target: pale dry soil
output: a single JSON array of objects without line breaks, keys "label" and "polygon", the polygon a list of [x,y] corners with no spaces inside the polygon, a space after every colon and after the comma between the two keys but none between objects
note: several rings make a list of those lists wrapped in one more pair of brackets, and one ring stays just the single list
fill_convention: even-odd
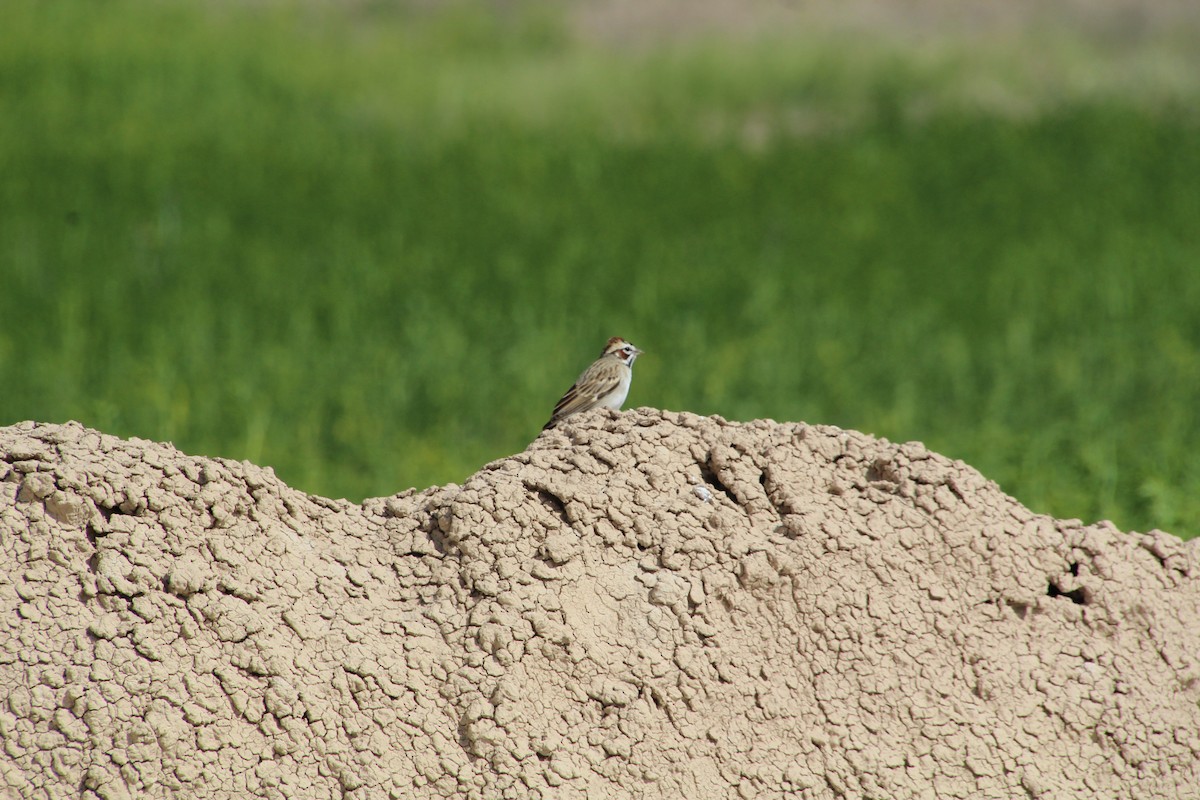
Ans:
[{"label": "pale dry soil", "polygon": [[0,795],[13,798],[409,798],[742,798],[1193,797],[1200,780],[1200,577],[1197,543],[1033,514],[970,467],[924,449],[825,426],[708,417],[643,409],[576,416],[463,483],[352,503],[305,495],[254,464],[186,455],[168,444],[116,438],[81,426],[24,423],[0,430]]}]

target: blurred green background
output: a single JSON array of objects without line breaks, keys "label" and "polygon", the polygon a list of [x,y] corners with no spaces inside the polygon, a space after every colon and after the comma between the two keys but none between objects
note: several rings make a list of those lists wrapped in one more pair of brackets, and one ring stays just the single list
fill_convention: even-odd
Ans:
[{"label": "blurred green background", "polygon": [[927,446],[970,463],[1036,511],[1194,536],[1200,531],[1200,48],[1200,15],[1179,3],[1152,9],[1104,0],[1084,13],[1044,2],[773,5],[703,2],[521,4],[7,0],[0,18],[0,422],[76,420],[114,434],[170,441],[188,452],[256,461],[307,492],[358,499],[465,478],[486,462],[524,449],[560,395],[612,334],[643,347],[628,405],[833,424]]}]

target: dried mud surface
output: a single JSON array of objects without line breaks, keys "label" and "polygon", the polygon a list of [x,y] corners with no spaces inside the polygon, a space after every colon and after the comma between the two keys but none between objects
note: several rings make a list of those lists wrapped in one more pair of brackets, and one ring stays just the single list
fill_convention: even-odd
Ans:
[{"label": "dried mud surface", "polygon": [[747,424],[645,409],[582,415],[539,437],[525,452],[488,465],[465,483],[353,504],[304,495],[255,465],[186,455],[167,444],[111,437],[81,426],[25,423],[0,430],[0,745],[0,797],[459,797],[474,798],[1195,797],[1200,781],[1200,585],[1196,546],[1160,532],[1140,535],[1032,514],[970,468],[911,443],[901,445],[834,428],[760,421]]}]

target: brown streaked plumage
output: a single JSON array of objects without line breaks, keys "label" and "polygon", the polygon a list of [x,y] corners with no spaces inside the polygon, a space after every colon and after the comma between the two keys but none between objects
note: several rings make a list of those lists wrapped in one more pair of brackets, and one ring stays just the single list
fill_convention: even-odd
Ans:
[{"label": "brown streaked plumage", "polygon": [[642,351],[620,337],[612,337],[602,351],[600,357],[587,368],[556,405],[550,419],[542,429],[547,431],[565,417],[596,408],[608,408],[619,410],[627,396],[631,380],[633,363]]}]

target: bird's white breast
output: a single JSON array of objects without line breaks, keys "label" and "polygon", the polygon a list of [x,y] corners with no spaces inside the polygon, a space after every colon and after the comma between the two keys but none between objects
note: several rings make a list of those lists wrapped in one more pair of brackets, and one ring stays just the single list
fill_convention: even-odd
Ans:
[{"label": "bird's white breast", "polygon": [[621,364],[620,371],[620,378],[617,387],[599,400],[597,407],[608,408],[615,410],[620,410],[628,394],[631,382],[632,370],[627,366]]}]

